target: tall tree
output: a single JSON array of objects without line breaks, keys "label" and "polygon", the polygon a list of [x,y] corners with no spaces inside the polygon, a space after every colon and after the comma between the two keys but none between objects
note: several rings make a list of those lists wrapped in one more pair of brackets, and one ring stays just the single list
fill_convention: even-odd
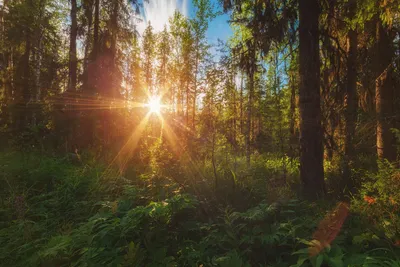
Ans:
[{"label": "tall tree", "polygon": [[76,91],[77,79],[77,57],[76,42],[78,29],[77,20],[77,1],[75,0],[70,0],[71,6],[70,17],[71,21],[70,34],[70,38],[69,59],[69,72],[68,85],[67,90],[71,92],[72,92]]},{"label": "tall tree", "polygon": [[319,1],[315,0],[299,0],[299,59],[300,79],[299,98],[300,120],[300,175],[304,188],[304,192],[309,198],[322,197],[325,193],[324,175],[323,164],[323,134],[321,124],[320,89],[320,68],[319,45],[319,16],[320,12]]},{"label": "tall tree", "polygon": [[154,81],[155,75],[153,75],[154,66],[155,52],[156,41],[155,37],[151,23],[149,23],[144,32],[143,35],[142,45],[143,49],[143,66],[142,66],[144,78],[145,83],[148,96],[152,96],[156,94],[154,86]]},{"label": "tall tree", "polygon": [[193,131],[195,130],[196,120],[195,118],[196,114],[196,105],[198,93],[198,87],[200,83],[200,79],[201,71],[200,73],[201,64],[203,61],[208,50],[208,45],[205,39],[208,26],[210,20],[215,17],[215,12],[213,12],[213,8],[209,0],[195,0],[194,5],[196,9],[196,13],[195,18],[191,20],[191,24],[193,29],[193,35],[194,41],[193,45],[194,51],[194,66],[193,89],[193,96],[192,119],[192,124],[191,126]]},{"label": "tall tree", "polygon": [[139,39],[137,34],[134,34],[132,42],[132,45],[129,59],[130,59],[129,79],[130,83],[130,90],[128,91],[130,96],[127,99],[143,103],[147,101],[143,86],[142,75],[142,70],[141,65],[142,67],[141,56],[141,49]]},{"label": "tall tree", "polygon": [[171,93],[170,89],[168,85],[169,80],[168,78],[170,55],[171,50],[170,37],[169,33],[165,25],[163,31],[160,33],[159,38],[157,50],[158,69],[157,70],[157,81],[160,92],[159,93],[164,98],[164,102],[170,103],[171,99]]},{"label": "tall tree", "polygon": [[[345,133],[344,152],[345,160],[344,173],[344,178],[347,182],[348,186],[352,187],[351,183],[351,165],[354,160],[355,155],[353,139],[355,135],[356,122],[357,118],[357,53],[358,35],[356,30],[352,24],[347,34],[347,64],[345,106]],[[351,20],[356,15],[357,4],[356,0],[351,0],[348,4],[348,14]]]},{"label": "tall tree", "polygon": [[97,55],[99,50],[99,41],[100,21],[100,0],[94,0],[94,31],[93,36],[92,59],[95,61],[97,59]]},{"label": "tall tree", "polygon": [[85,39],[84,58],[83,71],[84,75],[83,78],[83,82],[84,88],[87,84],[88,80],[88,66],[90,58],[90,51],[92,43],[92,35],[93,13],[93,9],[94,7],[93,0],[83,0],[82,3],[82,7],[84,11],[84,19],[86,27],[85,35]]},{"label": "tall tree", "polygon": [[388,27],[385,27],[379,18],[376,23],[376,49],[375,58],[376,74],[375,99],[376,107],[377,125],[376,129],[377,139],[376,143],[377,149],[377,154],[379,159],[386,159],[393,162],[396,158],[395,139],[394,134],[390,131],[393,126],[394,97],[393,78],[393,68],[392,66],[394,57],[393,38]]},{"label": "tall tree", "polygon": [[[190,108],[189,104],[190,102],[190,87],[193,74],[193,38],[189,21],[179,12],[175,12],[173,16],[170,18],[171,32],[171,40],[173,44],[172,49],[172,62],[171,71],[175,86],[171,88],[176,96],[175,99],[176,110],[181,120],[185,119],[188,124]],[[186,99],[186,107],[185,104],[185,97]]]}]

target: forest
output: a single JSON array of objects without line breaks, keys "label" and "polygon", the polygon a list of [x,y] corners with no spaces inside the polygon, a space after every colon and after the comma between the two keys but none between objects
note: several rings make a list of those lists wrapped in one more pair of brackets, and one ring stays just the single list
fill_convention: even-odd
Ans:
[{"label": "forest", "polygon": [[157,267],[189,266],[194,267],[348,267],[400,267],[400,0],[52,0],[0,0],[0,267],[60,267],[64,266]]}]

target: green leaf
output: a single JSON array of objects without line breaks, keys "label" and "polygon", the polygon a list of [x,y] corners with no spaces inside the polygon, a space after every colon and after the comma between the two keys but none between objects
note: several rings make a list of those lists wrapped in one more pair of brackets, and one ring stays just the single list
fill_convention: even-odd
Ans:
[{"label": "green leaf", "polygon": [[321,254],[317,256],[315,265],[316,267],[320,267],[322,264],[324,258],[323,254]]},{"label": "green leaf", "polygon": [[305,256],[300,256],[296,264],[294,265],[289,266],[292,267],[301,267],[306,260],[308,260],[308,255],[307,257]]},{"label": "green leaf", "polygon": [[301,249],[297,251],[292,253],[292,255],[303,254],[307,254],[308,256],[309,252],[309,249],[307,248],[303,248],[305,249]]}]

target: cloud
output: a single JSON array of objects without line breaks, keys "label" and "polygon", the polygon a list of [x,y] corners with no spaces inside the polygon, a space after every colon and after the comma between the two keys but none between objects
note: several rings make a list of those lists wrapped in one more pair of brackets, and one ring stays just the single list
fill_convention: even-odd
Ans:
[{"label": "cloud", "polygon": [[152,0],[148,1],[144,1],[142,13],[142,17],[143,21],[138,24],[138,30],[141,35],[147,26],[149,21],[153,27],[155,32],[162,31],[164,27],[164,25],[168,25],[168,21],[175,11],[178,10],[186,16],[187,16],[188,12],[188,0]]}]

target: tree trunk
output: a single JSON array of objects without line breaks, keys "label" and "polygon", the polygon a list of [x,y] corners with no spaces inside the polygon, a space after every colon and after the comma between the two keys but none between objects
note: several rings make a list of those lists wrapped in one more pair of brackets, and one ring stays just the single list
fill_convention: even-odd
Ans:
[{"label": "tree trunk", "polygon": [[[31,117],[30,113],[27,109],[28,104],[31,97],[31,86],[30,67],[31,45],[31,33],[30,26],[27,25],[25,35],[25,50],[22,59],[23,68],[22,85],[21,110],[17,112],[19,114],[18,118],[17,127],[20,130],[27,126],[27,122],[29,122]],[[28,3],[32,4],[31,2]]]},{"label": "tree trunk", "polygon": [[99,48],[99,28],[100,20],[99,16],[100,8],[100,0],[95,0],[94,13],[94,25],[93,44],[92,59],[95,61],[97,58],[97,56]]},{"label": "tree trunk", "polygon": [[111,20],[112,30],[111,49],[113,60],[115,60],[117,47],[116,49],[117,44],[118,28],[118,18],[119,4],[119,0],[114,0],[113,3],[113,10]]},{"label": "tree trunk", "polygon": [[[345,133],[344,154],[345,160],[344,164],[343,177],[345,182],[349,188],[350,190],[353,186],[351,182],[351,166],[354,160],[354,149],[353,138],[355,134],[355,130],[357,117],[357,33],[354,29],[350,29],[347,36],[347,68],[346,81],[347,83],[345,95]],[[352,0],[349,4],[350,18],[354,17],[356,11],[357,5],[356,0]]]},{"label": "tree trunk", "polygon": [[[296,86],[295,82],[294,71],[290,71],[289,76],[289,84],[291,93],[290,102],[290,123],[289,127],[290,135],[290,142],[289,140],[290,145],[289,154],[290,152],[290,157],[293,158],[295,157],[295,153],[296,135],[295,127],[296,115]],[[292,55],[292,47],[290,44],[290,52]]]},{"label": "tree trunk", "polygon": [[294,53],[293,49],[293,45],[291,42],[289,45],[289,51],[291,59],[288,73],[289,77],[289,86],[291,95],[290,96],[290,115],[289,131],[290,135],[289,144],[289,154],[291,161],[297,157],[298,137],[298,131],[296,125],[297,116],[296,112],[297,106],[296,98],[298,85],[298,60]]},{"label": "tree trunk", "polygon": [[70,16],[71,22],[70,37],[69,58],[69,74],[68,85],[67,90],[70,92],[75,92],[76,90],[77,78],[77,54],[76,49],[77,29],[78,31],[77,24],[77,1],[75,0],[71,0],[71,7]]},{"label": "tree trunk", "polygon": [[90,6],[85,6],[85,15],[87,19],[88,23],[86,37],[85,49],[84,54],[84,67],[83,65],[84,81],[83,79],[84,88],[87,84],[87,75],[89,60],[89,55],[91,44],[92,29],[93,15],[93,6],[89,3],[87,4]]},{"label": "tree trunk", "polygon": [[250,166],[251,158],[251,146],[252,124],[252,108],[253,104],[254,84],[255,60],[255,44],[251,44],[251,47],[249,47],[249,60],[248,75],[249,89],[248,98],[247,119],[246,145],[246,160],[248,168]]},{"label": "tree trunk", "polygon": [[388,29],[383,27],[382,22],[378,20],[376,28],[376,48],[375,59],[376,61],[374,65],[377,67],[377,75],[375,91],[376,101],[376,106],[377,126],[376,130],[377,134],[377,143],[376,141],[378,160],[386,159],[390,161],[396,160],[396,156],[395,139],[394,134],[390,131],[393,126],[394,95],[393,88],[392,63],[394,55],[394,50],[392,44],[392,40],[388,33]]},{"label": "tree trunk", "polygon": [[111,95],[114,98],[118,98],[120,95],[119,89],[119,85],[117,79],[114,77],[117,77],[117,44],[119,29],[118,19],[119,5],[119,0],[114,0],[112,17],[111,18],[112,31],[111,48],[111,55],[112,57],[111,62],[112,74],[111,78],[112,80],[111,85],[112,83],[110,90],[112,90]]},{"label": "tree trunk", "polygon": [[241,74],[241,78],[240,93],[240,101],[239,105],[240,113],[240,134],[242,134],[244,133],[243,126],[244,123],[242,122],[244,121],[243,118],[243,86],[244,88],[243,81],[244,81],[243,74]]},{"label": "tree trunk", "polygon": [[195,44],[196,50],[195,69],[194,75],[194,79],[193,98],[192,119],[192,131],[195,132],[195,127],[196,127],[195,123],[196,111],[196,105],[197,91],[198,81],[198,77],[199,59],[199,46],[200,46],[198,38],[196,38],[196,46]]},{"label": "tree trunk", "polygon": [[232,74],[231,78],[230,76],[231,81],[231,85],[233,89],[232,92],[233,96],[233,100],[232,107],[233,111],[232,128],[232,138],[233,142],[232,142],[235,153],[236,153],[237,141],[237,104],[236,93],[237,95],[237,90],[235,82],[235,74]]},{"label": "tree trunk", "polygon": [[[189,127],[189,121],[190,105],[190,95],[189,80],[186,81],[186,87],[185,85],[186,89],[186,115],[185,113],[186,119],[186,123],[185,125],[188,129]],[[186,131],[186,138],[188,135],[188,131]]]},{"label": "tree trunk", "polygon": [[34,57],[33,57],[36,65],[35,67],[34,90],[31,95],[31,98],[34,102],[30,104],[33,109],[32,113],[32,125],[37,125],[38,121],[40,121],[40,103],[42,93],[41,82],[41,76],[42,54],[42,39],[43,35],[39,27],[36,31],[36,37],[38,38],[36,46],[36,51],[34,51]]},{"label": "tree trunk", "polygon": [[320,69],[319,46],[319,23],[318,21],[320,12],[319,7],[318,0],[299,0],[299,52],[300,74],[299,102],[300,114],[300,175],[303,185],[304,192],[307,197],[312,198],[322,197],[325,193],[324,175],[323,166],[323,134],[321,124],[320,89]]},{"label": "tree trunk", "polygon": [[[0,88],[1,88],[0,92],[2,91],[4,95],[3,103],[0,107],[0,125],[2,126],[7,124],[9,120],[9,116],[8,107],[10,103],[12,90],[11,89],[10,80],[9,76],[7,72],[3,72],[2,76],[0,78]],[[1,58],[1,63],[4,67],[6,69],[10,68],[11,56],[10,49],[6,48],[5,41],[6,37],[5,19],[4,21],[6,7],[9,1],[5,0],[1,9],[0,17],[1,33],[0,31],[1,38],[1,42],[0,46],[3,47]]]}]

